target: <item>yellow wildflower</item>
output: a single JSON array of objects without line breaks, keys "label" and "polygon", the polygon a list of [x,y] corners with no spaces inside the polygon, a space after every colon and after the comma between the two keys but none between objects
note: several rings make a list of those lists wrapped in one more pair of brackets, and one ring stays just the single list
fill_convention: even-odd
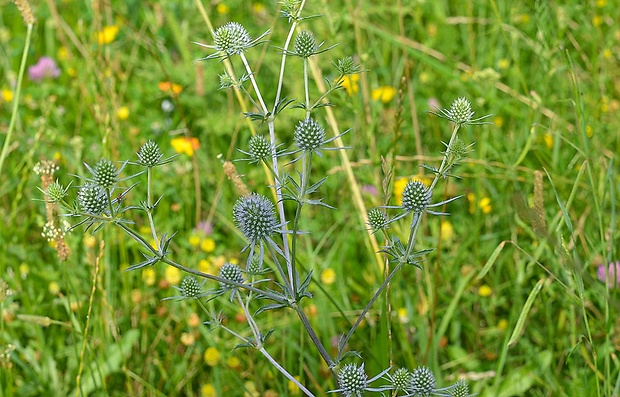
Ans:
[{"label": "yellow wildflower", "polygon": [[504,58],[503,58],[498,61],[498,69],[503,70],[507,69],[510,65],[510,61],[508,59]]},{"label": "yellow wildflower", "polygon": [[210,274],[211,272],[212,274],[212,267],[211,263],[207,260],[205,259],[201,259],[198,263],[198,270],[201,272]]},{"label": "yellow wildflower", "polygon": [[156,274],[155,270],[151,267],[147,267],[149,268],[145,268],[142,272],[142,279],[145,283],[147,286],[151,286],[155,284],[156,280]]},{"label": "yellow wildflower", "polygon": [[222,3],[221,3],[217,5],[216,10],[220,15],[228,14],[230,9],[226,4]]},{"label": "yellow wildflower", "polygon": [[189,237],[189,242],[192,247],[198,247],[199,244],[200,246],[200,237],[196,236],[197,235],[193,235]]},{"label": "yellow wildflower", "polygon": [[487,214],[491,212],[492,208],[491,204],[490,203],[491,201],[489,197],[484,197],[479,201],[478,205],[484,214]]},{"label": "yellow wildflower", "polygon": [[115,40],[117,34],[120,28],[116,25],[110,25],[112,26],[107,26],[103,28],[104,29],[98,32],[97,33],[97,41],[99,45],[103,45],[108,44]]},{"label": "yellow wildflower", "polygon": [[371,94],[373,100],[377,101],[380,100],[384,103],[388,103],[389,102],[393,99],[395,95],[397,90],[393,87],[387,86],[383,86],[373,90]]},{"label": "yellow wildflower", "polygon": [[449,241],[453,239],[454,235],[454,228],[452,224],[448,221],[443,220],[440,222],[440,226],[441,238],[444,241]]},{"label": "yellow wildflower", "polygon": [[95,247],[96,243],[96,239],[94,236],[90,235],[86,235],[83,239],[83,242],[86,247],[91,249]]},{"label": "yellow wildflower", "polygon": [[180,338],[180,342],[185,346],[189,346],[195,343],[195,338],[194,334],[190,333],[182,333],[182,334]]},{"label": "yellow wildflower", "polygon": [[200,246],[201,250],[207,253],[212,253],[215,249],[216,245],[215,241],[211,238],[206,238],[201,241]]},{"label": "yellow wildflower", "polygon": [[400,323],[405,324],[409,322],[410,321],[407,313],[407,309],[403,307],[402,307],[398,309],[397,310],[397,315],[400,322]]},{"label": "yellow wildflower", "polygon": [[547,132],[548,133],[545,133],[543,137],[545,144],[549,150],[553,148],[554,138],[552,134]]},{"label": "yellow wildflower", "polygon": [[219,269],[226,263],[226,259],[225,256],[221,255],[217,256],[212,259],[212,264],[218,269]]},{"label": "yellow wildflower", "polygon": [[602,8],[606,6],[607,2],[606,0],[596,0],[596,7],[598,8]]},{"label": "yellow wildflower", "polygon": [[164,271],[164,279],[169,283],[174,285],[178,284],[181,280],[181,273],[179,269],[175,267],[171,266],[167,266],[165,270]]},{"label": "yellow wildflower", "polygon": [[504,121],[502,117],[498,116],[493,119],[493,123],[496,127],[501,128],[503,127],[504,123]]},{"label": "yellow wildflower", "polygon": [[14,96],[13,91],[7,88],[3,88],[0,93],[1,96],[3,101],[7,103],[9,103],[13,101]]},{"label": "yellow wildflower", "polygon": [[530,20],[530,15],[528,14],[520,14],[515,17],[515,21],[516,23],[525,24],[529,22]]},{"label": "yellow wildflower", "polygon": [[266,10],[266,8],[264,4],[260,3],[253,3],[252,5],[252,9],[255,14],[261,14],[265,12]]},{"label": "yellow wildflower", "polygon": [[219,363],[221,355],[220,351],[216,348],[214,347],[210,347],[208,348],[207,348],[204,354],[204,360],[206,364],[213,367]]},{"label": "yellow wildflower", "polygon": [[196,149],[200,148],[200,144],[198,139],[194,137],[190,138],[186,137],[179,137],[171,140],[171,144],[174,150],[178,153],[184,153],[191,157]]},{"label": "yellow wildflower", "polygon": [[257,391],[255,383],[249,380],[244,383],[244,388],[245,392],[244,393],[244,397],[260,397],[260,393]]},{"label": "yellow wildflower", "polygon": [[603,21],[603,20],[602,16],[598,15],[595,15],[592,20],[592,24],[596,27],[600,27],[602,25]]},{"label": "yellow wildflower", "polygon": [[226,360],[226,363],[229,368],[236,368],[240,367],[241,364],[239,359],[235,356],[232,356]]},{"label": "yellow wildflower", "polygon": [[122,106],[117,110],[116,115],[119,120],[127,120],[127,119],[129,116],[129,111],[128,107],[124,106]]},{"label": "yellow wildflower", "polygon": [[323,270],[321,274],[320,278],[323,283],[327,285],[330,285],[334,283],[336,278],[336,274],[334,270],[332,268],[328,268],[324,270]]},{"label": "yellow wildflower", "polygon": [[478,295],[482,297],[487,297],[491,295],[493,291],[492,291],[491,287],[485,284],[478,288]]},{"label": "yellow wildflower", "polygon": [[63,61],[61,60],[66,60],[68,57],[68,50],[66,47],[62,46],[57,50],[57,59]]},{"label": "yellow wildflower", "polygon": [[19,272],[22,279],[24,279],[28,276],[29,272],[29,268],[28,264],[24,263],[21,263],[19,266]]},{"label": "yellow wildflower", "polygon": [[360,90],[359,89],[358,84],[359,78],[360,78],[358,74],[354,74],[352,75],[346,75],[342,78],[341,85],[346,90],[347,94],[352,95]]},{"label": "yellow wildflower", "polygon": [[208,383],[206,384],[205,384],[201,387],[200,392],[201,397],[218,397],[217,391],[213,385],[209,383]]},{"label": "yellow wildflower", "polygon": [[56,295],[57,294],[60,292],[60,287],[58,283],[54,281],[51,281],[48,285],[48,290],[52,295]]},{"label": "yellow wildflower", "polygon": [[505,319],[501,319],[498,323],[498,328],[502,330],[506,330],[508,326],[508,321]]},{"label": "yellow wildflower", "polygon": [[588,138],[592,138],[594,131],[593,133],[593,129],[590,125],[586,125],[585,131]]},{"label": "yellow wildflower", "polygon": [[611,50],[609,49],[605,49],[603,52],[603,57],[606,59],[611,59],[613,56],[613,54]]}]

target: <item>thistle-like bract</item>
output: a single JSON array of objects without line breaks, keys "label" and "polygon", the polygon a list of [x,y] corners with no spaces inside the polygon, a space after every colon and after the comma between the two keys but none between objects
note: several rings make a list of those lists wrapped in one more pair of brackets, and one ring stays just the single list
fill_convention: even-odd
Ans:
[{"label": "thistle-like bract", "polygon": [[251,44],[251,37],[245,28],[240,24],[236,22],[230,22],[218,28],[214,33],[214,47],[218,50],[224,52],[229,55],[234,55],[243,53]]},{"label": "thistle-like bract", "polygon": [[264,196],[253,192],[252,194],[239,198],[233,208],[233,219],[236,225],[250,242],[253,243],[266,239],[275,233],[278,227],[274,206],[270,200]]},{"label": "thistle-like bract", "polygon": [[160,150],[157,144],[152,140],[148,140],[140,149],[137,154],[139,164],[146,167],[153,167],[159,164],[163,156],[163,154]]},{"label": "thistle-like bract", "polygon": [[338,372],[338,381],[340,389],[345,397],[361,397],[368,384],[368,378],[364,370],[364,364],[358,367],[356,364],[347,364]]},{"label": "thistle-like bract", "polygon": [[427,367],[418,367],[412,372],[410,382],[408,390],[416,396],[426,397],[430,396],[436,389],[436,383],[434,375]]},{"label": "thistle-like bract", "polygon": [[298,147],[305,152],[311,152],[320,148],[325,143],[325,131],[313,118],[306,118],[298,123],[298,124],[295,128],[294,135],[294,139]]},{"label": "thistle-like bract", "polygon": [[421,213],[425,211],[430,202],[432,194],[431,190],[426,187],[423,183],[417,180],[415,180],[407,183],[402,195],[402,205],[405,210],[409,212]]}]

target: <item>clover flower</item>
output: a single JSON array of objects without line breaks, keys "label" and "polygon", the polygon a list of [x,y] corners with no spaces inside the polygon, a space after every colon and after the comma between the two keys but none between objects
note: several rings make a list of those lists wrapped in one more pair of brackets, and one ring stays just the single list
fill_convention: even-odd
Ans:
[{"label": "clover flower", "polygon": [[610,287],[620,287],[620,261],[613,263],[611,263],[607,266],[603,265],[598,266],[597,271],[597,278],[602,282],[606,283]]},{"label": "clover flower", "polygon": [[28,74],[31,80],[38,83],[46,79],[54,79],[60,76],[61,72],[56,63],[52,58],[45,56],[40,58],[36,64],[28,68]]}]

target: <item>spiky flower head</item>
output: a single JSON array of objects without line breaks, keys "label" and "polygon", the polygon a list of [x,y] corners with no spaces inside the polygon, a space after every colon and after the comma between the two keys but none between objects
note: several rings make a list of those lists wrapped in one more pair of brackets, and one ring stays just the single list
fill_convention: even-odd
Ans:
[{"label": "spiky flower head", "polygon": [[372,208],[368,213],[368,224],[373,231],[381,230],[387,228],[389,221],[384,211],[379,208]]},{"label": "spiky flower head", "polygon": [[311,152],[320,148],[325,142],[325,129],[317,123],[313,118],[306,118],[298,123],[294,132],[294,138],[295,142],[300,149],[306,152]]},{"label": "spiky flower head", "polygon": [[250,242],[253,243],[266,239],[275,233],[278,227],[274,206],[268,198],[260,194],[254,193],[239,198],[233,208],[233,219],[236,225]]},{"label": "spiky flower head", "polygon": [[94,178],[94,182],[98,185],[103,188],[111,188],[118,180],[118,175],[119,171],[114,165],[112,161],[107,159],[102,159],[96,163],[93,169]]},{"label": "spiky flower head", "polygon": [[345,397],[349,397],[353,396],[357,397],[361,397],[367,387],[368,382],[368,378],[364,370],[364,364],[358,367],[356,364],[345,364],[338,374],[338,381],[340,389]]},{"label": "spiky flower head", "polygon": [[48,198],[49,202],[59,202],[63,200],[67,193],[67,189],[60,185],[58,181],[56,181],[49,185],[45,193]]},{"label": "spiky flower head", "polygon": [[409,212],[420,213],[424,212],[430,203],[432,192],[421,182],[417,180],[413,180],[408,182],[402,194],[402,205],[405,210]]},{"label": "spiky flower head", "polygon": [[230,22],[218,28],[214,33],[214,47],[218,50],[224,52],[228,55],[235,55],[243,53],[248,48],[251,46],[251,37],[245,28],[240,24],[236,22]]},{"label": "spiky flower head", "polygon": [[[225,263],[220,269],[219,273],[219,277],[220,277],[226,280],[235,282],[240,283],[244,283],[244,278],[241,269],[237,265],[229,263]],[[236,289],[236,286],[225,282],[220,282],[221,287],[225,290]]]},{"label": "spiky flower head", "polygon": [[310,32],[306,31],[301,31],[297,36],[295,40],[294,47],[294,54],[302,58],[308,58],[313,55],[317,52],[319,47],[314,36]]},{"label": "spiky flower head", "polygon": [[108,207],[108,199],[104,191],[98,184],[89,183],[79,188],[77,200],[81,210],[86,213],[92,215],[100,215]]},{"label": "spiky flower head", "polygon": [[412,375],[407,368],[398,368],[391,377],[391,383],[395,391],[405,391],[410,386],[411,382]]},{"label": "spiky flower head", "polygon": [[250,138],[249,145],[249,153],[251,161],[255,162],[259,162],[264,159],[271,157],[272,153],[272,147],[266,138],[261,135],[256,135]]},{"label": "spiky flower head", "polygon": [[138,163],[143,166],[148,167],[153,167],[159,164],[163,156],[163,154],[160,150],[157,144],[152,140],[148,140],[140,149],[137,154],[138,158]]},{"label": "spiky flower head", "polygon": [[359,73],[360,69],[359,65],[356,65],[352,57],[348,56],[343,58],[339,59],[333,63],[333,65],[341,76],[349,75]]},{"label": "spiky flower head", "polygon": [[182,280],[180,286],[181,295],[186,298],[196,298],[201,296],[201,286],[196,278],[192,276],[185,276]]},{"label": "spiky flower head", "polygon": [[219,75],[220,83],[220,89],[227,89],[232,87],[236,85],[237,83],[235,79],[229,74],[229,73],[225,72],[223,74]]},{"label": "spiky flower head", "polygon": [[450,392],[449,396],[452,397],[468,397],[469,395],[469,388],[467,383],[466,383],[462,380],[461,380],[457,382],[450,388]]},{"label": "spiky flower head", "polygon": [[461,125],[466,124],[471,121],[474,114],[471,108],[471,104],[465,97],[460,97],[454,100],[450,108],[447,112],[448,119],[457,124]]},{"label": "spiky flower head", "polygon": [[413,395],[422,397],[426,397],[430,396],[436,389],[436,383],[434,375],[427,367],[418,367],[412,372],[409,386],[409,390]]}]

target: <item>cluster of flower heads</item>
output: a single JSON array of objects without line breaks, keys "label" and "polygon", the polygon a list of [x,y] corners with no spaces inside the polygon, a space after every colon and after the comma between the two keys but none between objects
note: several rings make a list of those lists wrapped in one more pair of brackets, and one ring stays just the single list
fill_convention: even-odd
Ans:
[{"label": "cluster of flower heads", "polygon": [[[413,372],[409,372],[406,368],[400,368],[396,370],[390,375],[389,368],[383,371],[374,377],[369,379],[364,369],[364,363],[360,365],[352,364],[345,364],[338,372],[338,389],[332,390],[329,393],[340,393],[345,397],[361,397],[366,391],[377,392],[392,391],[396,393],[405,393],[397,395],[405,396],[426,397],[435,396],[458,397],[464,397],[473,396],[469,392],[469,386],[463,381],[459,381],[448,387],[442,388],[438,388],[433,373],[426,367],[418,367]],[[371,388],[370,384],[380,379],[387,381],[387,384]]]}]

